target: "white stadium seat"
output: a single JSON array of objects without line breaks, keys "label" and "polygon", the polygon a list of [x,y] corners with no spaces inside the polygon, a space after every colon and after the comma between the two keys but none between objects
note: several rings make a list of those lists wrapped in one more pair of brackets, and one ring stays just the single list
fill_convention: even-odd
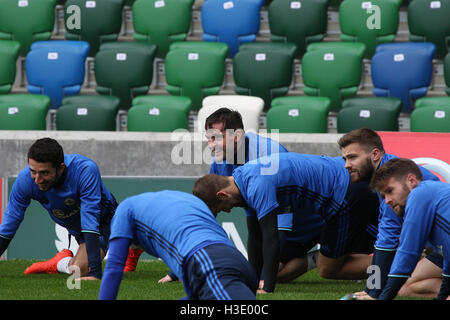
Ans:
[{"label": "white stadium seat", "polygon": [[219,108],[225,107],[237,111],[241,114],[245,131],[252,131],[257,132],[259,129],[259,117],[264,107],[264,101],[259,97],[239,95],[213,95],[204,98],[202,102],[202,107],[199,111],[197,121],[194,127],[197,132],[204,131],[204,126],[206,118]]}]

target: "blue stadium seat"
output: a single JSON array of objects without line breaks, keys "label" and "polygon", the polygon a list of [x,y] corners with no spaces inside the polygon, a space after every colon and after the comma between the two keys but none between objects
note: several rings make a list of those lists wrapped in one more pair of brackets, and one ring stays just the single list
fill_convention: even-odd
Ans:
[{"label": "blue stadium seat", "polygon": [[391,43],[378,45],[376,51],[371,61],[371,67],[372,79],[374,87],[373,92],[376,96],[389,96],[401,98],[403,105],[403,112],[412,112],[415,100],[426,95],[432,78],[432,73],[433,69],[432,64],[433,57],[436,49],[435,45],[431,43]]},{"label": "blue stadium seat", "polygon": [[238,50],[240,44],[255,41],[256,35],[259,31],[260,21],[260,10],[264,2],[263,0],[248,0],[244,1],[228,0],[206,0],[202,6],[201,15],[202,13],[202,25],[204,33],[202,37],[204,41],[221,42],[226,43],[229,47],[228,57],[232,58]]},{"label": "blue stadium seat", "polygon": [[83,41],[39,41],[32,44],[30,51],[26,58],[26,71],[28,83],[27,90],[33,94],[43,94],[51,97],[51,109],[57,109],[61,104],[62,98],[66,96],[78,94],[84,81],[85,73],[85,63],[90,47],[88,43]]}]

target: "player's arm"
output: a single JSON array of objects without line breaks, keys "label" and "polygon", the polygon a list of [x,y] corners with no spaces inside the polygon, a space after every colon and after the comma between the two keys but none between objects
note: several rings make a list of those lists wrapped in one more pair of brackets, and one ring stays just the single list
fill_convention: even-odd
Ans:
[{"label": "player's arm", "polygon": [[440,289],[440,290],[435,300],[445,300],[449,298],[450,296],[450,264],[448,260],[449,259],[445,260],[444,259],[443,268],[442,279],[442,283]]},{"label": "player's arm", "polygon": [[99,300],[115,300],[119,289],[123,274],[123,270],[125,265],[131,240],[126,238],[115,238],[110,241],[108,255],[108,259],[105,268],[103,277],[101,283],[99,295]]},{"label": "player's arm", "polygon": [[414,269],[419,259],[433,226],[434,214],[433,196],[427,191],[422,190],[420,194],[415,193],[413,197],[411,192],[405,210],[405,218],[400,237],[400,243],[392,264],[386,285],[379,297],[380,300],[389,300],[394,299],[402,286],[410,276]]},{"label": "player's arm", "polygon": [[262,242],[262,236],[257,217],[254,215],[247,215],[247,219],[248,237],[247,241],[248,253],[248,258],[250,263],[259,277],[261,273],[263,265]]},{"label": "player's arm", "polygon": [[2,255],[9,245],[24,217],[25,212],[30,203],[32,195],[32,192],[30,183],[34,183],[31,179],[27,179],[26,173],[29,175],[29,172],[21,172],[19,175],[12,188],[8,203],[2,218],[2,222],[0,225],[0,255]]},{"label": "player's arm", "polygon": [[1,256],[9,245],[9,244],[11,241],[11,239],[4,238],[0,236],[0,256]]},{"label": "player's arm", "polygon": [[448,299],[449,296],[450,298],[450,275],[447,275],[443,274],[442,282],[439,293],[435,299],[436,300],[444,300]]},{"label": "player's arm", "polygon": [[97,165],[93,164],[85,167],[80,173],[79,187],[80,191],[81,209],[81,231],[85,239],[89,270],[88,276],[91,276],[100,279],[102,276],[100,249],[99,230],[99,220],[101,212],[101,178]]},{"label": "player's arm", "polygon": [[280,248],[278,232],[277,215],[275,212],[270,212],[263,217],[259,221],[259,227],[261,231],[262,239],[262,248],[264,276],[264,286],[262,289],[266,292],[273,292],[275,288],[280,257]]},{"label": "player's arm", "polygon": [[379,221],[377,238],[371,264],[379,266],[380,274],[380,288],[370,288],[366,287],[364,291],[373,298],[378,298],[382,290],[385,286],[388,278],[388,274],[394,258],[398,244],[401,231],[402,219],[396,216],[395,212],[387,205],[384,200],[381,201],[380,208]]},{"label": "player's arm", "polygon": [[364,290],[367,294],[373,298],[378,298],[378,297],[385,286],[388,278],[388,274],[392,264],[392,262],[395,256],[396,250],[385,250],[375,247],[373,255],[371,264],[379,267],[380,287],[376,287],[370,288],[366,286]]}]

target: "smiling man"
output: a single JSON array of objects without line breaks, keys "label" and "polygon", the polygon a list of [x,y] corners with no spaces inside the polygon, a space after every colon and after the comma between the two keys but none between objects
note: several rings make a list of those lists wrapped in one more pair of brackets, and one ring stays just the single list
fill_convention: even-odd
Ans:
[{"label": "smiling man", "polygon": [[400,239],[400,243],[394,258],[386,285],[378,298],[384,300],[394,299],[401,287],[412,273],[421,256],[423,250],[428,240],[443,256],[443,280],[436,300],[450,299],[450,184],[438,181],[423,181],[422,174],[419,168],[412,160],[397,158],[389,161],[376,171],[371,183],[371,187],[378,190],[385,202],[392,208],[397,215],[404,218]]},{"label": "smiling man", "polygon": [[271,154],[289,152],[286,148],[277,142],[273,140],[251,132],[245,132],[244,129],[242,118],[239,112],[226,108],[220,108],[213,113],[206,119],[205,124],[206,136],[208,140],[208,146],[211,150],[213,157],[213,161],[210,167],[210,173],[227,176],[231,176],[234,169],[248,162]]},{"label": "smiling man", "polygon": [[108,239],[110,231],[110,223],[116,209],[117,203],[114,197],[107,189],[102,182],[99,170],[94,161],[81,155],[75,154],[64,154],[62,147],[56,140],[49,138],[43,138],[35,141],[30,147],[27,156],[29,165],[20,172],[13,186],[0,228],[0,255],[5,251],[25,216],[25,212],[32,200],[38,201],[48,212],[51,218],[58,224],[66,228],[70,235],[74,236],[79,245],[76,255],[67,249],[62,250],[53,258],[47,261],[34,263],[25,270],[24,274],[43,273],[71,273],[71,266],[77,266],[83,279],[100,279],[102,275],[101,262],[108,248]]},{"label": "smiling man", "polygon": [[[218,109],[208,116],[205,121],[205,135],[208,141],[208,147],[210,148],[213,160],[210,166],[210,173],[225,176],[231,176],[233,170],[252,160],[274,153],[283,153],[288,151],[285,147],[276,141],[251,132],[245,132],[241,114],[238,111],[223,107]],[[126,263],[125,271],[131,271],[135,270],[139,257],[144,250],[131,248],[129,253],[129,257]],[[291,215],[287,214],[279,217],[280,230],[291,229]],[[177,279],[174,273],[170,273],[158,281],[161,283],[169,282]],[[272,164],[272,169],[276,169],[277,163],[275,160]]]}]

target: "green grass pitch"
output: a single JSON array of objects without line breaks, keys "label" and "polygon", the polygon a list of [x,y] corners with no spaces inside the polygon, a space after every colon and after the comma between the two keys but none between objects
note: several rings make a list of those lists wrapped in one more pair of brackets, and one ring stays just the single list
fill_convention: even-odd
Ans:
[{"label": "green grass pitch", "polygon": [[[80,281],[80,288],[69,289],[67,283],[73,287],[74,283],[68,275],[60,274],[51,275],[47,274],[40,274],[26,275],[22,272],[35,261],[29,260],[12,260],[8,261],[0,261],[0,300],[97,300],[101,281]],[[118,299],[125,300],[178,300],[186,295],[181,282],[176,282],[161,284],[156,283],[159,279],[166,275],[169,270],[162,261],[140,261],[135,272],[125,273],[119,290]],[[312,270],[290,284],[277,284],[275,294],[257,295],[258,300],[272,299],[277,300],[337,300],[348,293],[362,290],[365,286],[363,282],[321,279],[316,270]]]}]

